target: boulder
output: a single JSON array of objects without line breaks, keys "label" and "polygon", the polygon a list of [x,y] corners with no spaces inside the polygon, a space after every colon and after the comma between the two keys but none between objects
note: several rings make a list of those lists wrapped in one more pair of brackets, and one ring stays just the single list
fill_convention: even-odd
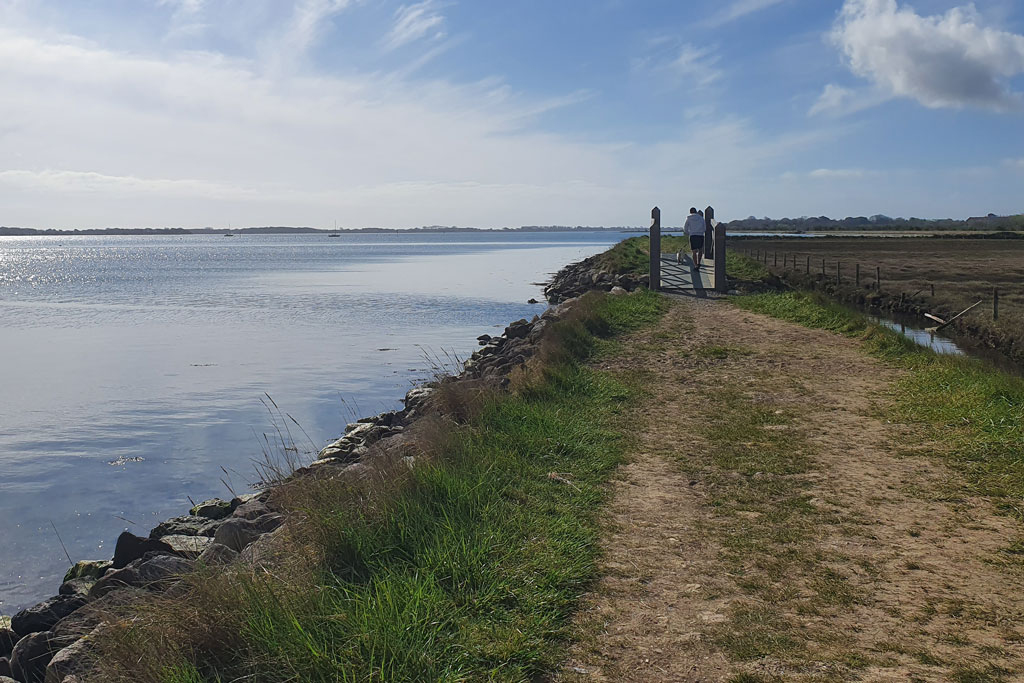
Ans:
[{"label": "boulder", "polygon": [[510,324],[505,330],[505,336],[509,339],[525,338],[529,333],[532,325],[525,319],[521,319]]},{"label": "boulder", "polygon": [[484,334],[477,337],[477,340],[482,347],[487,344],[492,340],[492,335]]},{"label": "boulder", "polygon": [[222,519],[231,514],[237,505],[234,501],[226,501],[216,498],[199,503],[190,509],[190,515],[212,520]]},{"label": "boulder", "polygon": [[404,404],[407,410],[419,410],[434,393],[435,389],[431,387],[424,386],[411,389],[406,395],[404,399]]},{"label": "boulder", "polygon": [[90,590],[89,595],[89,600],[95,600],[104,596],[116,590],[127,587],[138,587],[141,583],[141,579],[136,568],[137,560],[125,567],[111,571],[93,585]]},{"label": "boulder", "polygon": [[58,595],[19,612],[11,620],[13,631],[23,638],[32,633],[47,631],[55,625],[58,621],[79,608],[86,603],[86,599],[79,595]]},{"label": "boulder", "polygon": [[242,561],[255,567],[261,567],[267,563],[273,561],[281,552],[281,541],[283,528],[280,527],[274,531],[263,535],[259,537],[242,550],[239,556]]},{"label": "boulder", "polygon": [[63,581],[66,582],[76,579],[91,579],[98,580],[112,565],[111,561],[87,560],[78,562],[68,570],[64,577]]},{"label": "boulder", "polygon": [[125,567],[131,562],[140,558],[148,552],[158,551],[168,553],[174,552],[171,546],[159,540],[137,536],[125,530],[117,539],[112,567],[116,569],[121,569]]},{"label": "boulder", "polygon": [[153,553],[135,560],[125,567],[107,574],[90,589],[89,597],[93,599],[99,598],[118,589],[129,587],[138,587],[153,590],[163,590],[181,575],[191,571],[194,565],[193,561],[178,556]]},{"label": "boulder", "polygon": [[220,543],[211,543],[196,560],[197,564],[208,566],[226,566],[231,564],[238,558],[239,554],[235,551]]},{"label": "boulder", "polygon": [[22,683],[45,683],[46,668],[54,654],[52,639],[52,634],[48,631],[42,631],[25,636],[17,643],[12,654],[10,661],[13,678]]},{"label": "boulder", "polygon": [[172,518],[165,521],[153,528],[149,535],[150,539],[160,539],[166,536],[178,535],[191,536],[213,536],[219,523],[215,520],[200,516],[189,515]]},{"label": "boulder", "polygon": [[58,651],[50,661],[45,670],[45,683],[62,683],[70,676],[86,677],[92,668],[91,661],[94,635],[103,627],[98,625],[91,634],[78,639],[70,645]]},{"label": "boulder", "polygon": [[610,289],[610,294],[618,296],[628,294],[627,290],[620,286],[615,286]]},{"label": "boulder", "polygon": [[18,639],[18,637],[10,627],[10,619],[3,616],[0,620],[0,657],[5,657],[9,656]]},{"label": "boulder", "polygon": [[241,518],[232,518],[226,521],[218,530],[214,538],[214,542],[222,544],[239,553],[250,543],[263,534],[272,531],[282,524],[284,520],[283,515],[270,513],[252,520]]},{"label": "boulder", "polygon": [[254,499],[238,507],[232,514],[232,518],[255,519],[271,512],[269,508],[262,502]]},{"label": "boulder", "polygon": [[196,558],[208,547],[213,543],[213,538],[208,536],[171,535],[162,537],[160,540],[170,546],[174,553],[183,557]]},{"label": "boulder", "polygon": [[62,583],[59,589],[59,595],[74,595],[87,596],[91,588],[97,581],[93,579],[88,579],[80,578]]}]

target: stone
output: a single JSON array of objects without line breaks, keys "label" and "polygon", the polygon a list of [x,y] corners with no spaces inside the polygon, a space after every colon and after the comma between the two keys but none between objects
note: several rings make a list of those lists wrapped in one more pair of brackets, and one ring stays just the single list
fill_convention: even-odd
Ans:
[{"label": "stone", "polygon": [[208,547],[213,543],[213,537],[207,536],[170,535],[162,537],[160,540],[170,546],[174,553],[183,557],[188,557],[193,558],[197,557]]},{"label": "stone", "polygon": [[259,537],[245,548],[239,554],[240,560],[255,567],[261,567],[270,562],[280,554],[279,543],[283,529],[280,527],[274,531],[263,535]]},{"label": "stone", "polygon": [[509,339],[525,338],[529,333],[531,325],[526,319],[521,319],[510,324],[505,330],[505,336]]},{"label": "stone", "polygon": [[97,580],[91,579],[80,578],[62,583],[58,591],[59,595],[74,595],[87,596],[91,587]]},{"label": "stone", "polygon": [[78,562],[68,570],[64,577],[63,581],[66,582],[76,579],[89,578],[98,580],[112,565],[111,561],[86,560]]},{"label": "stone", "polygon": [[144,538],[133,534],[125,530],[119,536],[116,543],[112,567],[117,570],[123,568],[133,561],[140,558],[148,552],[157,551],[169,553],[174,551],[168,544],[156,539]]},{"label": "stone", "polygon": [[57,652],[46,667],[44,683],[62,683],[70,676],[78,676],[85,677],[92,668],[91,660],[94,636],[104,627],[98,625],[91,634],[78,639],[73,643]]},{"label": "stone", "polygon": [[277,514],[266,514],[253,520],[241,518],[232,518],[226,521],[217,531],[214,541],[234,550],[240,552],[258,537],[275,529],[283,523],[284,519],[283,515]]},{"label": "stone", "polygon": [[10,678],[13,674],[10,664],[10,660],[6,656],[1,658],[0,659],[0,683],[2,683],[5,679],[14,680]]},{"label": "stone", "polygon": [[218,498],[208,500],[204,501],[192,507],[189,511],[191,515],[213,520],[221,519],[231,514],[237,505],[233,505],[233,501],[225,501]]},{"label": "stone", "polygon": [[90,590],[89,595],[89,600],[95,600],[104,596],[116,590],[127,587],[138,587],[141,583],[141,579],[136,568],[137,560],[123,568],[111,571],[93,585]]},{"label": "stone", "polygon": [[628,294],[627,290],[620,286],[615,286],[611,288],[610,293],[612,295],[618,296]]},{"label": "stone", "polygon": [[165,555],[158,555],[152,557],[146,556],[135,568],[140,581],[139,586],[149,589],[159,589],[174,580],[191,571],[194,567],[194,561],[180,557]]},{"label": "stone", "polygon": [[22,638],[15,647],[10,660],[12,677],[22,683],[45,683],[46,668],[54,654],[52,640],[52,634],[48,631],[43,631],[30,634]]},{"label": "stone", "polygon": [[263,515],[271,512],[269,508],[262,502],[254,499],[238,507],[232,514],[232,518],[255,519]]},{"label": "stone", "polygon": [[86,600],[80,595],[58,595],[19,612],[11,620],[13,631],[23,638],[32,633],[47,631],[51,628],[60,620],[85,604]]},{"label": "stone", "polygon": [[[10,623],[10,618],[3,617],[0,621],[0,657],[5,657],[9,656],[18,639],[17,634],[9,627]],[[6,622],[6,626],[2,625]]]},{"label": "stone", "polygon": [[208,546],[196,560],[197,564],[208,566],[226,566],[231,564],[240,556],[237,552],[220,543],[215,542]]},{"label": "stone", "polygon": [[484,334],[477,337],[477,340],[482,347],[487,344],[492,340],[492,336],[488,334]]},{"label": "stone", "polygon": [[150,539],[160,539],[165,536],[179,535],[194,536],[213,536],[218,525],[218,521],[195,515],[189,515],[172,518],[161,523],[152,529],[149,535]]}]

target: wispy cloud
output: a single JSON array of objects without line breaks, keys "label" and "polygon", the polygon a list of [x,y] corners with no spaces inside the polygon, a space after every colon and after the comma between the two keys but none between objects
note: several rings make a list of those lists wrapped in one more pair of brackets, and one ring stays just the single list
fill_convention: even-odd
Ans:
[{"label": "wispy cloud", "polygon": [[353,4],[357,0],[299,0],[295,6],[293,13],[285,33],[280,42],[281,54],[298,56],[306,52],[316,41],[324,31],[326,22]]},{"label": "wispy cloud", "polygon": [[701,22],[702,26],[709,28],[717,28],[754,13],[782,3],[788,0],[734,0],[712,16]]},{"label": "wispy cloud", "polygon": [[722,72],[717,66],[721,58],[711,47],[698,47],[691,44],[686,44],[680,49],[677,57],[668,64],[668,68],[679,77],[699,87],[705,87],[719,80],[722,76]]},{"label": "wispy cloud", "polygon": [[837,116],[847,115],[876,106],[892,98],[892,95],[883,92],[877,88],[871,87],[851,89],[828,83],[808,112],[810,116],[822,115]]},{"label": "wispy cloud", "polygon": [[425,0],[412,5],[403,5],[395,13],[393,25],[384,39],[384,44],[387,49],[393,50],[426,37],[432,40],[439,40],[444,38],[446,34],[444,28],[445,18],[441,12],[442,6],[434,0]]},{"label": "wispy cloud", "polygon": [[930,108],[974,106],[998,111],[1019,110],[1024,106],[1021,94],[1012,90],[1009,79],[1024,72],[1024,36],[985,26],[973,5],[952,9],[943,15],[921,16],[909,7],[900,7],[896,0],[846,0],[832,33],[832,39],[844,56],[852,72],[892,95],[911,98]]}]

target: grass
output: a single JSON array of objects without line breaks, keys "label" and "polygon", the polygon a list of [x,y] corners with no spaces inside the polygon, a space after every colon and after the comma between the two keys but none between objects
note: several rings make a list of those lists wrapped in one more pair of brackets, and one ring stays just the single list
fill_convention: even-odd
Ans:
[{"label": "grass", "polygon": [[764,294],[733,299],[737,306],[817,328],[826,329],[861,340],[869,352],[908,370],[895,386],[895,419],[915,424],[924,429],[924,438],[946,443],[951,461],[966,474],[974,492],[991,498],[1005,511],[1024,521],[1024,512],[1019,501],[1024,497],[1024,460],[1019,456],[1024,450],[1024,379],[999,371],[977,360],[934,353],[889,330],[870,324],[863,316],[816,296],[802,293]]},{"label": "grass", "polygon": [[[961,333],[1012,352],[1024,344],[1024,289],[1020,285],[1024,277],[1024,240],[892,238],[824,238],[820,239],[743,239],[733,243],[734,248],[769,254],[769,270],[788,279],[798,286],[835,286],[837,263],[841,265],[845,297],[874,287],[876,267],[880,270],[882,292],[897,299],[903,298],[915,308],[947,317],[981,300],[985,302],[954,326]],[[999,320],[992,320],[993,287],[999,289],[1000,305]],[[860,263],[861,289],[854,288],[855,265]],[[825,276],[821,276],[823,259],[825,263]],[[805,273],[809,258],[810,274]]]},{"label": "grass", "polygon": [[630,389],[584,364],[589,357],[614,351],[608,339],[658,319],[666,306],[659,296],[643,292],[621,297],[589,295],[578,314],[556,325],[540,367],[516,380],[514,393],[478,392],[478,404],[462,424],[447,424],[433,459],[382,490],[328,481],[303,483],[303,494],[291,498],[293,541],[281,565],[268,572],[199,572],[186,580],[187,598],[135,606],[136,613],[103,636],[100,648],[103,680],[135,680],[177,683],[241,680],[259,681],[530,680],[553,667],[579,596],[594,578],[598,533],[595,516],[606,495],[605,483],[620,461],[625,447],[619,423]]},{"label": "grass", "polygon": [[[623,240],[599,256],[600,266],[610,272],[623,273],[650,274],[650,240],[648,236],[639,236]],[[745,258],[731,250],[726,251],[726,268],[729,277],[742,280],[761,280],[769,274],[768,269],[752,259]],[[688,238],[668,235],[662,237],[661,249],[662,253],[689,252]]]}]

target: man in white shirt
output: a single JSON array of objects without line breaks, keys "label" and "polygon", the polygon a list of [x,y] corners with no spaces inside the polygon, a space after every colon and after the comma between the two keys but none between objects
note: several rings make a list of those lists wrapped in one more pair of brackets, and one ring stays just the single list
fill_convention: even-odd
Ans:
[{"label": "man in white shirt", "polygon": [[691,207],[689,215],[684,224],[684,234],[688,237],[692,255],[693,262],[696,268],[700,268],[703,260],[705,225],[705,220],[698,212],[696,208]]}]

